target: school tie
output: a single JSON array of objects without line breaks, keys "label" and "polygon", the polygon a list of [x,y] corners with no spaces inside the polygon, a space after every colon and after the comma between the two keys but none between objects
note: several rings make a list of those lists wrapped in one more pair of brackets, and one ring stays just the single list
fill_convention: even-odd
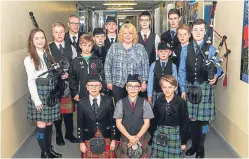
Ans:
[{"label": "school tie", "polygon": [[166,65],[166,63],[164,62],[162,62],[162,69],[163,71]]},{"label": "school tie", "polygon": [[171,31],[171,38],[173,39],[175,35],[175,31]]},{"label": "school tie", "polygon": [[147,40],[147,36],[148,35],[144,34],[144,41],[147,45],[148,38]]},{"label": "school tie", "polygon": [[77,45],[76,40],[76,36],[71,37],[73,38],[73,45],[76,49]]},{"label": "school tie", "polygon": [[97,49],[99,50],[99,54],[102,55],[102,48],[100,47]]},{"label": "school tie", "polygon": [[63,56],[64,53],[64,47],[63,49],[62,44],[60,44],[59,47],[60,51]]},{"label": "school tie", "polygon": [[92,106],[96,115],[98,112],[98,106],[97,99],[95,98],[91,101],[93,101],[93,105]]},{"label": "school tie", "polygon": [[114,38],[111,38],[111,44],[115,43],[114,42]]},{"label": "school tie", "polygon": [[131,102],[131,106],[132,110],[133,111],[135,107],[135,103],[133,102]]}]

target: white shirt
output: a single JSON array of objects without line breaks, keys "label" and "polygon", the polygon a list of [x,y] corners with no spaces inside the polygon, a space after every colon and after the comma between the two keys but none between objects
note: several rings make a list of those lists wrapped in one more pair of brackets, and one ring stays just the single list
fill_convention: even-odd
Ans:
[{"label": "white shirt", "polygon": [[89,95],[89,100],[90,98],[91,107],[93,104],[93,99],[96,98],[97,100],[98,107],[100,107],[100,102],[101,98],[100,94],[96,97],[92,97],[94,96]]},{"label": "white shirt", "polygon": [[77,38],[75,40],[77,43],[78,39],[78,32],[76,35],[72,35],[69,33],[69,37],[70,37],[72,44],[74,40],[73,39],[74,36]]},{"label": "white shirt", "polygon": [[108,35],[107,36],[108,38],[111,43],[111,38],[115,39],[113,41],[114,44],[116,40],[116,38],[117,36],[112,37]]},{"label": "white shirt", "polygon": [[[156,34],[155,39],[155,44],[156,54],[158,49],[158,44],[159,44],[161,40],[159,36],[159,35]],[[144,35],[147,35],[147,39],[148,38],[151,32],[149,29],[149,33],[148,31],[146,34],[142,32],[142,29],[140,32],[143,39],[144,41]],[[156,56],[156,60],[160,59],[158,58],[160,57]]]},{"label": "white shirt", "polygon": [[[73,53],[72,58],[73,60],[76,56],[77,58],[77,52],[75,48],[73,48],[75,47],[71,45],[72,51],[72,55]],[[57,43],[59,42],[54,41],[58,49],[60,50],[60,46],[59,45],[61,44],[64,49],[65,47],[65,41],[61,42],[63,43]]]},{"label": "white shirt", "polygon": [[[28,79],[28,85],[29,91],[31,95],[31,99],[32,99],[36,107],[37,106],[42,104],[42,103],[39,97],[37,90],[36,80],[40,74],[44,73],[44,72],[48,71],[48,69],[45,63],[43,56],[44,52],[40,51],[37,50],[38,56],[40,57],[41,61],[41,66],[40,70],[36,71],[35,68],[34,64],[30,57],[30,56],[25,57],[24,62],[24,64],[26,71]],[[45,78],[49,75],[47,74],[44,75],[39,78]]]}]

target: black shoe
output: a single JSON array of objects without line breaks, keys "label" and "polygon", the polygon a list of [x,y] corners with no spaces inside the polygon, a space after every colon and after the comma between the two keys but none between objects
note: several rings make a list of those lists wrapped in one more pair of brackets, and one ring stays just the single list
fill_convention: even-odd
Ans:
[{"label": "black shoe", "polygon": [[51,154],[47,151],[42,151],[41,154],[41,158],[52,158]]},{"label": "black shoe", "polygon": [[69,140],[71,143],[78,143],[78,140],[73,134],[69,136],[65,136],[65,139]]},{"label": "black shoe", "polygon": [[65,144],[65,142],[63,138],[64,137],[56,136],[56,144],[60,146],[66,145]]},{"label": "black shoe", "polygon": [[186,156],[191,156],[195,154],[196,152],[196,150],[192,147],[190,147],[186,152]]},{"label": "black shoe", "polygon": [[52,159],[53,158],[62,158],[62,155],[54,151],[53,147],[52,145],[48,152],[50,153]]},{"label": "black shoe", "polygon": [[205,152],[204,147],[200,147],[198,151],[196,153],[196,158],[204,158],[205,156]]}]

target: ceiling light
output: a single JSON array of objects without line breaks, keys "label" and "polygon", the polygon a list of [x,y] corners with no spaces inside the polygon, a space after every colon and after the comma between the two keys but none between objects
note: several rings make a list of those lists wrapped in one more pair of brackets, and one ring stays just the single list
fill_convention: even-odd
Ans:
[{"label": "ceiling light", "polygon": [[115,5],[120,5],[118,6],[125,5],[137,5],[137,3],[133,2],[125,2],[127,3],[121,2],[105,2],[107,3],[103,3],[103,5],[110,5],[108,6]]},{"label": "ceiling light", "polygon": [[117,8],[105,8],[108,10],[131,10],[135,8],[129,7],[123,8],[119,8],[115,7]]}]

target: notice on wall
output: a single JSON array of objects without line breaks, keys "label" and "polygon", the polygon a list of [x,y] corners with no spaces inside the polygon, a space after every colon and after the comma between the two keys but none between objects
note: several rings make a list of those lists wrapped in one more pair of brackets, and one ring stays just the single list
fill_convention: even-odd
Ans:
[{"label": "notice on wall", "polygon": [[248,54],[249,54],[248,51],[248,40],[249,42],[248,37],[248,1],[244,1],[244,11],[243,22],[242,39],[241,56],[241,68],[240,79],[245,82],[248,83],[248,61],[249,63]]}]

